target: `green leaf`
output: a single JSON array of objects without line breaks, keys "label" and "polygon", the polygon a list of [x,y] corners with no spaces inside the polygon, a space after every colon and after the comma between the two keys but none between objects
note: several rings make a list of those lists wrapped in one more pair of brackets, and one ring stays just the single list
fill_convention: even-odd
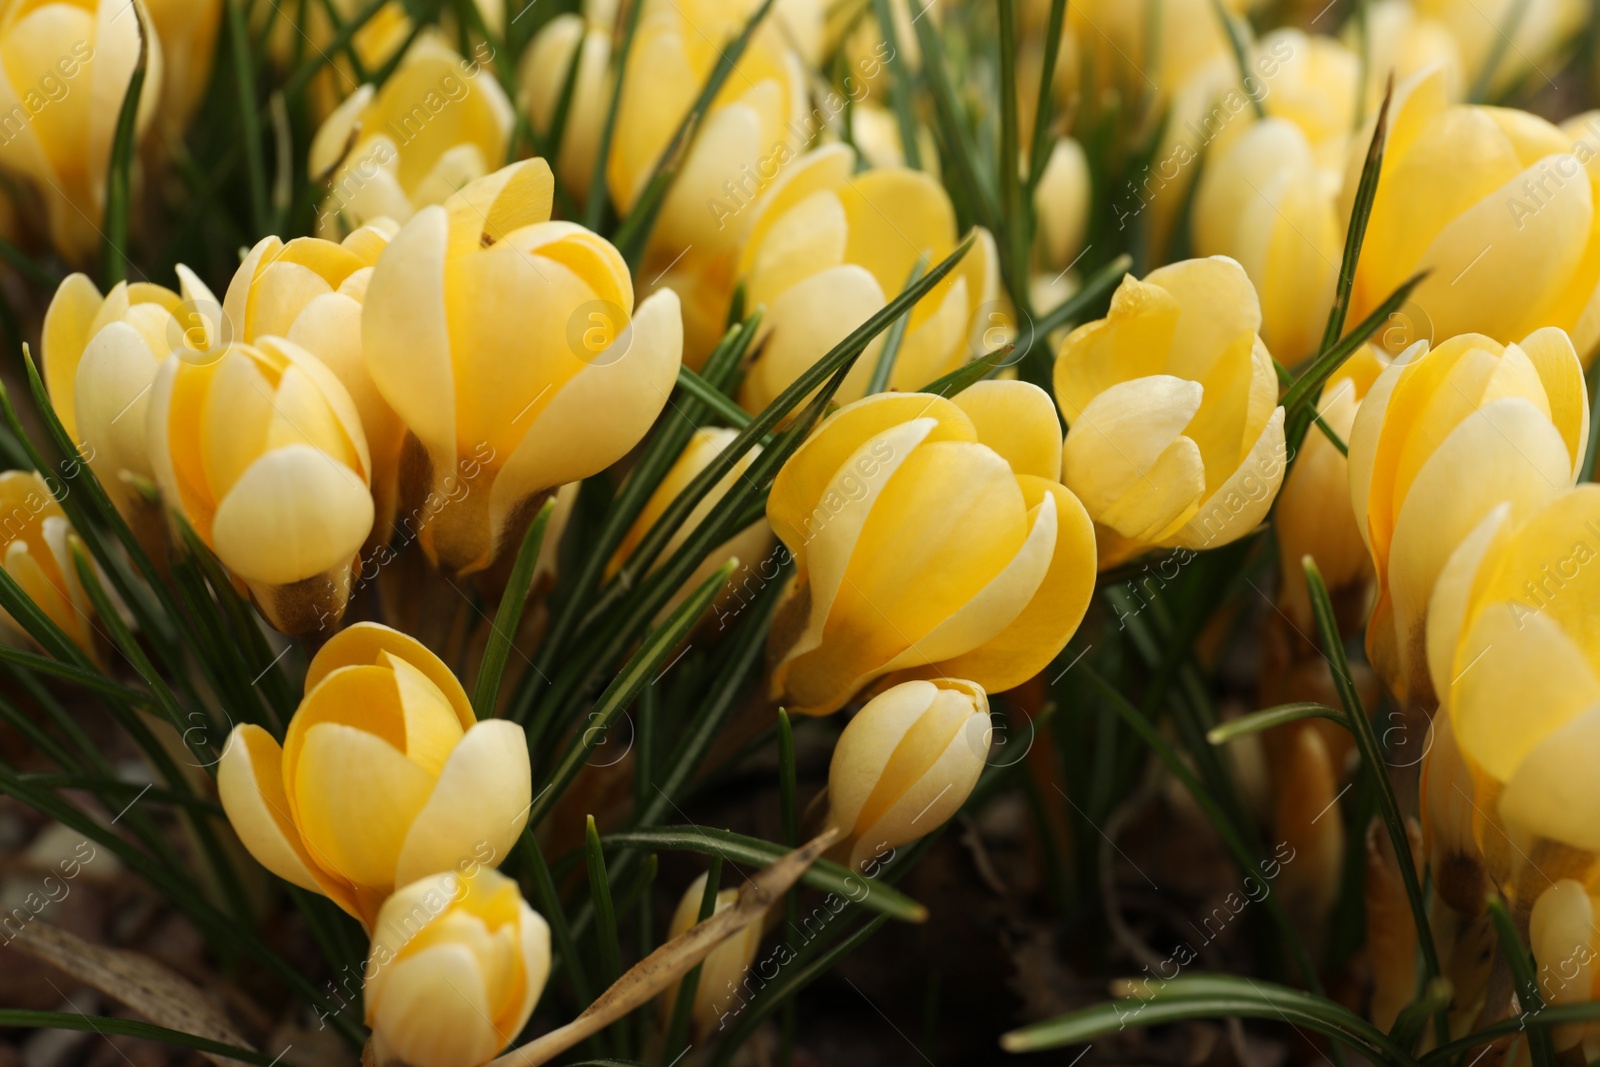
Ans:
[{"label": "green leaf", "polygon": [[[1488,909],[1497,934],[1500,947],[1506,958],[1515,984],[1518,1003],[1522,1017],[1537,1020],[1546,1005],[1539,991],[1536,964],[1519,936],[1515,925],[1501,898],[1496,894],[1489,898]],[[1528,1044],[1533,1067],[1553,1067],[1555,1054],[1548,1028],[1535,1022],[1528,1031]],[[1447,1002],[1438,1009],[1442,1014]]]},{"label": "green leaf", "polygon": [[615,69],[606,116],[602,124],[585,204],[584,226],[591,230],[599,230],[607,204],[607,182],[608,164],[622,100],[629,59],[644,4],[632,4],[628,10],[622,38],[610,59]]},{"label": "green leaf", "polygon": [[[914,108],[914,85],[907,61],[887,63],[890,75],[890,103],[896,118],[905,166],[915,170],[922,169]],[[899,59],[901,55],[901,48],[889,0],[872,0],[872,9],[890,56]],[[850,102],[851,96],[846,92],[845,99]]]},{"label": "green leaf", "polygon": [[1125,253],[1118,256],[1088,279],[1079,290],[1055,308],[1039,317],[1033,327],[1033,345],[1048,344],[1048,335],[1068,323],[1075,321],[1102,297],[1118,285],[1132,264],[1132,257]]},{"label": "green leaf", "polygon": [[[1485,103],[1494,77],[1508,50],[1515,47],[1513,43],[1526,11],[1531,5],[1531,0],[1513,0],[1505,10],[1504,22],[1496,28],[1495,37],[1491,39],[1490,49],[1468,94],[1468,102],[1474,104]],[[1479,18],[1488,18],[1479,11]]]},{"label": "green leaf", "polygon": [[147,72],[150,30],[146,25],[143,9],[135,5],[134,10],[138,40],[138,51],[117,119],[106,180],[103,250],[104,266],[107,288],[126,277],[127,258],[123,248],[127,246],[131,205],[131,175],[136,149],[138,108]]},{"label": "green leaf", "polygon": [[[895,320],[885,335],[884,343],[865,394],[872,395],[885,391],[888,387],[894,364],[908,326],[911,313],[909,309]],[[909,273],[905,285],[909,286],[916,282],[927,266],[927,254],[923,253],[917,260]],[[886,6],[888,0],[874,0]]]},{"label": "green leaf", "polygon": [[550,871],[530,825],[518,839],[524,863],[528,869],[532,886],[531,898],[551,928],[552,941],[558,955],[554,968],[565,967],[574,1000],[584,1006],[592,1001],[591,988]]},{"label": "green leaf", "polygon": [[1247,49],[1247,43],[1239,27],[1220,0],[1211,0],[1213,10],[1227,39],[1241,79],[1241,85],[1250,100],[1256,119],[1265,119],[1267,115],[1263,100],[1264,90],[1252,90],[1251,85],[1260,83],[1251,69]]},{"label": "green leaf", "polygon": [[919,391],[948,398],[957,394],[979,381],[985,380],[998,369],[1007,365],[1015,346],[1008,344],[986,354],[938,378],[922,387]]},{"label": "green leaf", "polygon": [[533,801],[528,818],[529,826],[537,826],[578,773],[584,759],[605,735],[612,723],[633,700],[638,692],[659,669],[669,653],[688,635],[732,573],[734,562],[730,561],[701,583],[644,643],[603,693],[590,713],[586,727],[569,743],[544,789]]},{"label": "green leaf", "polygon": [[[230,44],[232,50],[238,100],[240,128],[244,144],[250,193],[251,216],[257,234],[270,233],[271,219],[260,113],[256,95],[256,77],[242,4],[242,0],[225,0]],[[351,37],[345,37],[340,46],[348,44]],[[336,42],[341,34],[335,34]],[[285,96],[294,95],[286,91]]]},{"label": "green leaf", "polygon": [[[1089,1043],[1127,1028],[1163,1025],[1190,1019],[1249,1018],[1281,1022],[1319,1032],[1379,1063],[1399,1067],[1409,1067],[1414,1061],[1386,1036],[1359,1017],[1331,1001],[1299,995],[1268,983],[1242,978],[1234,982],[1219,982],[1216,992],[1174,993],[1157,992],[1148,999],[1131,997],[1093,1006],[1004,1034],[1000,1044],[1007,1052],[1024,1053]],[[1168,984],[1178,986],[1182,979]]]},{"label": "green leaf", "polygon": [[1043,175],[1050,153],[1049,134],[1054,102],[1052,87],[1055,77],[1064,27],[1067,0],[1052,0],[1043,45],[1043,58],[1038,89],[1029,157],[1028,194],[1032,195]]},{"label": "green leaf", "polygon": [[980,177],[974,162],[982,157],[962,119],[962,109],[949,73],[951,67],[933,18],[919,18],[913,20],[923,61],[922,71],[933,102],[936,127],[943,145],[940,161],[955,174],[964,201],[968,204],[976,221],[994,233],[1001,231],[999,206],[993,192]]},{"label": "green leaf", "polygon": [[1375,198],[1386,144],[1389,111],[1393,95],[1394,79],[1391,71],[1356,190],[1351,217],[1348,223],[1342,261],[1333,303],[1319,350],[1330,351],[1342,334],[1365,233]]},{"label": "green leaf", "polygon": [[1428,274],[1424,271],[1410,277],[1366,318],[1332,347],[1321,352],[1295,381],[1281,402],[1286,412],[1286,438],[1291,454],[1297,451],[1315,414],[1315,403],[1325,383],[1383,324],[1409,300],[1410,294]]},{"label": "green leaf", "polygon": [[[1346,713],[1344,723],[1355,736],[1364,771],[1375,784],[1379,805],[1410,905],[1428,982],[1440,977],[1441,969],[1419,876],[1415,866],[1409,836],[1400,807],[1387,773],[1382,749],[1352,678],[1329,594],[1314,560],[1307,554],[1302,561],[1323,653],[1327,660]],[[1441,1009],[1435,1016],[1438,1040],[1447,1040],[1449,1035],[1447,1011]]]},{"label": "green leaf", "polygon": [[1324,718],[1345,724],[1345,714],[1324,704],[1312,702],[1300,702],[1281,705],[1244,715],[1212,729],[1207,734],[1207,740],[1214,745],[1221,745],[1241,737],[1262,732],[1286,723],[1312,718]]},{"label": "green leaf", "polygon": [[293,1067],[293,1061],[220,1042],[196,1035],[136,1020],[70,1012],[0,1009],[0,1028],[54,1029],[133,1037],[226,1057],[259,1067],[269,1067],[281,1063],[286,1067]]},{"label": "green leaf", "polygon": [[676,379],[679,386],[688,394],[701,402],[725,422],[738,429],[744,429],[752,422],[752,416],[720,390],[712,385],[687,365],[681,365]]},{"label": "green leaf", "polygon": [[1020,150],[1015,0],[998,0],[998,24],[1000,119],[1000,141],[997,162],[1001,215],[1006,224],[996,235],[1000,253],[1002,270],[1014,306],[1023,313],[1031,312],[1028,268],[1034,230],[1032,205],[1024,191]]},{"label": "green leaf", "polygon": [[502,675],[517,633],[545,535],[555,504],[553,499],[546,501],[528,528],[514,563],[481,658],[473,698],[474,711],[481,721],[494,717]]},{"label": "green leaf", "polygon": [[[785,846],[713,828],[696,826],[680,826],[632,830],[606,835],[601,841],[608,847],[645,849],[657,851],[687,851],[709,856],[720,856],[730,863],[759,866],[769,865],[789,852]],[[831,892],[895,919],[919,923],[927,919],[927,910],[923,905],[878,881],[854,874],[848,868],[830,861],[818,860],[802,878],[802,882],[818,891]]]},{"label": "green leaf", "polygon": [[[622,972],[619,940],[616,919],[601,841],[592,815],[586,817],[585,854],[590,894],[596,916],[596,934],[601,964],[601,980],[608,987],[615,983]],[[619,1025],[611,1027],[610,1036],[618,1051],[626,1053],[625,1027]]]},{"label": "green leaf", "polygon": [[1409,1053],[1413,1053],[1426,1030],[1429,1020],[1439,1012],[1448,1008],[1453,994],[1452,984],[1444,978],[1438,978],[1426,984],[1421,997],[1409,1004],[1399,1012],[1390,1030],[1390,1036],[1397,1044]]},{"label": "green leaf", "polygon": [[352,18],[344,23],[319,52],[317,56],[308,59],[298,67],[285,82],[282,91],[286,99],[293,101],[309,86],[312,80],[324,67],[332,64],[334,55],[343,50],[360,30],[388,4],[391,0],[368,0],[367,4]]}]

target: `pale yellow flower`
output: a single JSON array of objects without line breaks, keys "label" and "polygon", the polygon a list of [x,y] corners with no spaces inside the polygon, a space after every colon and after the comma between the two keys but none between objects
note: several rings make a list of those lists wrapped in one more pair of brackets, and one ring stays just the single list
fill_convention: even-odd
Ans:
[{"label": "pale yellow flower", "polygon": [[[69,538],[75,536],[61,507],[37,472],[7,471],[0,474],[0,566],[24,594],[82,650],[97,659],[92,618],[93,608],[81,583],[69,549]],[[9,643],[32,643],[26,632],[4,609],[0,609],[0,635],[9,639]]]},{"label": "pale yellow flower", "polygon": [[952,817],[970,795],[986,762],[992,734],[987,695],[979,685],[951,677],[903,682],[876,696],[853,717],[840,736],[831,761],[828,781],[829,825],[841,830],[841,848],[848,852],[848,867],[860,871],[865,862],[926,835]]},{"label": "pale yellow flower", "polygon": [[380,394],[410,431],[404,481],[431,489],[440,505],[422,517],[421,543],[432,561],[463,574],[487,567],[509,544],[513,552],[545,495],[611,466],[642,439],[668,400],[680,365],[682,339],[678,300],[671,290],[661,290],[635,307],[632,279],[620,255],[608,241],[572,223],[549,221],[554,184],[542,159],[509,166],[467,186],[443,205],[424,208],[394,237],[374,268],[363,306],[362,337],[369,372]]},{"label": "pale yellow flower", "polygon": [[798,561],[795,593],[780,609],[772,634],[773,697],[802,715],[836,711],[865,687],[915,678],[961,676],[992,692],[1012,688],[1038,673],[1064,647],[1085,612],[1095,576],[1092,525],[1077,498],[1059,483],[1061,430],[1046,393],[1026,383],[989,380],[949,398],[910,393],[881,393],[846,406],[830,417],[781,469],[768,500],[768,520]]},{"label": "pale yellow flower", "polygon": [[1476,334],[1452,338],[1430,351],[1424,342],[1411,347],[1385,369],[1365,396],[1348,440],[1352,508],[1375,565],[1378,597],[1367,631],[1367,651],[1374,668],[1398,698],[1428,710],[1437,703],[1423,651],[1431,596],[1448,557],[1485,515],[1503,502],[1519,517],[1575,480],[1587,439],[1589,412],[1582,371],[1569,339],[1558,329],[1537,330],[1520,343],[1504,346]]},{"label": "pale yellow flower", "polygon": [[361,307],[374,264],[397,228],[392,222],[362,226],[339,243],[308,237],[285,242],[270,236],[262,239],[245,257],[228,288],[223,304],[233,339],[253,344],[265,336],[280,336],[312,353],[335,374],[349,393],[357,411],[371,456],[372,486],[376,509],[375,533],[385,538],[396,511],[398,466],[406,428],[377,391],[368,372],[361,337]]},{"label": "pale yellow flower", "polygon": [[[904,289],[920,257],[929,268],[953,252],[958,240],[953,206],[939,182],[924,172],[900,169],[853,174],[854,154],[846,145],[832,145],[814,151],[792,164],[749,210],[747,237],[739,261],[748,306],[765,305],[760,351],[744,379],[739,400],[751,412],[765,407],[807,369]],[[984,353],[971,334],[998,299],[998,268],[993,239],[979,227],[976,240],[960,264],[914,306],[889,380],[890,388],[913,391]],[[836,395],[843,404],[863,397],[883,344],[881,334],[857,361]]]},{"label": "pale yellow flower", "polygon": [[[1478,332],[1506,344],[1547,325],[1567,330],[1580,357],[1588,361],[1600,336],[1600,233],[1593,204],[1600,166],[1592,151],[1580,152],[1567,134],[1534,115],[1514,110],[1449,104],[1445,74],[1437,68],[1397,88],[1385,158],[1353,287],[1350,321],[1360,321],[1418,270],[1430,270],[1392,326],[1376,336],[1394,353],[1414,341]],[[1346,218],[1365,151],[1365,137],[1353,143],[1339,213]]]},{"label": "pale yellow flower", "polygon": [[526,1024],[541,995],[552,964],[548,923],[523,900],[515,881],[486,866],[470,870],[446,872],[423,878],[395,892],[378,914],[366,965],[364,994],[366,1023],[372,1030],[373,1053],[377,1064],[403,1063],[415,1067],[479,1067],[505,1048]]},{"label": "pale yellow flower", "polygon": [[164,520],[146,492],[155,480],[146,428],[153,383],[162,362],[175,352],[196,360],[222,340],[220,307],[208,288],[186,267],[179,264],[179,292],[146,282],[118,283],[105,297],[85,274],[73,273],[61,283],[46,312],[41,335],[43,374],[56,415],[116,507],[152,555],[159,557]]},{"label": "pale yellow flower", "polygon": [[299,346],[275,337],[261,337],[255,345],[235,343],[199,362],[168,355],[151,386],[147,424],[149,460],[166,505],[182,515],[236,577],[247,585],[268,621],[285,633],[310,633],[336,624],[348,601],[352,563],[371,529],[374,511],[369,486],[371,464],[359,416],[347,390],[327,367]]},{"label": "pale yellow flower", "polygon": [[305,696],[290,722],[282,746],[262,728],[247,723],[234,727],[218,765],[218,795],[245,848],[266,868],[296,886],[327,896],[381,937],[382,923],[373,924],[380,905],[395,889],[425,877],[503,861],[525,826],[531,793],[530,765],[522,727],[505,720],[477,721],[464,690],[446,665],[412,637],[375,623],[359,623],[336,634],[313,659],[307,672]]},{"label": "pale yellow flower", "polygon": [[160,123],[171,136],[180,136],[199,107],[209,84],[220,26],[224,0],[143,0],[160,43],[163,64],[159,116]]},{"label": "pale yellow flower", "polygon": [[318,129],[310,150],[308,169],[313,180],[329,180],[329,192],[318,218],[318,235],[336,239],[364,223],[385,217],[404,224],[422,207],[440,204],[466,184],[496,170],[503,162],[514,119],[513,108],[496,80],[475,58],[465,60],[433,36],[419,39],[381,88],[366,84],[347,97]]},{"label": "pale yellow flower", "polygon": [[1056,398],[1069,426],[1063,454],[1063,482],[1080,498],[1098,527],[1103,568],[1154,547],[1212,548],[1234,541],[1253,530],[1267,514],[1282,480],[1287,457],[1276,375],[1268,352],[1257,333],[1261,320],[1256,294],[1240,265],[1226,257],[1182,261],[1151,272],[1142,282],[1128,275],[1113,296],[1107,318],[1080,326],[1065,340],[1054,369]]},{"label": "pale yellow flower", "polygon": [[[746,994],[744,978],[756,956],[762,936],[762,923],[750,923],[713,949],[702,961],[690,1015],[694,1034],[704,1036],[714,1032],[724,1015],[737,1015]],[[708,875],[702,874],[686,888],[673,914],[665,937],[670,940],[684,934],[697,924]],[[722,888],[716,895],[712,915],[732,906],[738,899],[738,888]],[[669,988],[662,1001],[661,1017],[671,1020],[681,989],[681,981]]]},{"label": "pale yellow flower", "polygon": [[[1528,932],[1541,997],[1546,1007],[1588,1003],[1600,995],[1600,950],[1597,946],[1597,902],[1583,882],[1568,877],[1547,885],[1531,908]],[[1550,1030],[1555,1051],[1562,1053],[1579,1046],[1586,1063],[1600,1055],[1600,1023],[1571,1023]]]},{"label": "pale yellow flower", "polygon": [[1087,157],[1081,145],[1071,137],[1062,137],[1052,148],[1034,195],[1044,261],[1048,267],[1063,271],[1075,261],[1081,251],[1089,219],[1091,179]]},{"label": "pale yellow flower", "polygon": [[141,133],[157,110],[163,91],[161,44],[154,33],[140,31],[150,18],[142,0],[92,0],[80,3],[9,0],[0,6],[0,166],[34,185],[46,206],[51,240],[62,257],[81,264],[96,255],[104,242],[100,229],[106,204],[106,182],[116,125],[137,61],[142,35],[148,48],[146,73],[137,116],[137,129]]}]

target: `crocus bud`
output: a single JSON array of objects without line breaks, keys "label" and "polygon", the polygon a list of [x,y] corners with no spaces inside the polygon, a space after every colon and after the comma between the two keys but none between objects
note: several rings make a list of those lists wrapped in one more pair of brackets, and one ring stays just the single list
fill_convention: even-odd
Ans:
[{"label": "crocus bud", "polygon": [[1369,659],[1396,697],[1426,710],[1437,705],[1424,650],[1429,604],[1437,579],[1451,553],[1487,513],[1505,501],[1518,516],[1575,480],[1587,440],[1589,414],[1581,367],[1571,342],[1559,329],[1539,329],[1518,344],[1503,346],[1480,335],[1457,336],[1430,350],[1424,342],[1409,348],[1379,375],[1363,401],[1348,438],[1351,505],[1375,567],[1379,595],[1366,634]]},{"label": "crocus bud", "polygon": [[442,872],[405,885],[386,901],[377,916],[366,966],[364,992],[366,1024],[371,1028],[374,1057],[378,1065],[403,1064],[412,1067],[480,1067],[509,1044],[527,1022],[542,992],[552,964],[548,923],[523,900],[515,881],[487,867],[473,867],[471,873]]},{"label": "crocus bud", "polygon": [[222,0],[144,0],[150,19],[161,47],[162,69],[160,104],[158,119],[164,129],[173,136],[181,136],[202,100],[210,79],[223,6]]},{"label": "crocus bud", "polygon": [[[855,155],[846,145],[829,145],[789,164],[751,211],[739,268],[748,306],[765,305],[764,344],[744,380],[739,400],[750,411],[759,410],[904,288],[920,257],[928,267],[946,257],[958,243],[954,210],[944,188],[927,173],[905,169],[853,172]],[[992,238],[979,228],[976,241],[958,266],[913,308],[890,378],[892,389],[915,390],[980,355],[968,333],[983,309],[998,298],[998,267]],[[841,403],[864,396],[882,345],[881,335],[859,358],[836,395]]]},{"label": "crocus bud", "polygon": [[1255,291],[1240,265],[1225,257],[1182,261],[1153,271],[1142,281],[1127,276],[1113,296],[1107,318],[1077,327],[1063,344],[1054,371],[1055,396],[1070,428],[1063,451],[1063,480],[1082,500],[1101,537],[1100,563],[1106,568],[1153,547],[1214,548],[1236,540],[1256,528],[1272,504],[1286,468],[1282,409],[1272,359],[1257,333],[1262,318]]},{"label": "crocus bud", "polygon": [[500,85],[474,61],[464,59],[434,37],[420,38],[382,88],[364,84],[338,107],[318,129],[309,153],[308,170],[314,181],[331,175],[329,196],[320,211],[317,227],[318,236],[337,238],[364,223],[384,216],[403,224],[424,206],[442,203],[458,189],[496,169],[504,157],[515,114]]},{"label": "crocus bud", "polygon": [[1600,852],[1600,781],[1591,771],[1600,753],[1600,639],[1593,624],[1593,606],[1600,587],[1600,499],[1600,486],[1586,484],[1559,492],[1531,508],[1519,522],[1513,504],[1501,501],[1460,543],[1437,580],[1427,627],[1427,657],[1442,709],[1448,711],[1459,748],[1477,786],[1473,799],[1474,835],[1485,854],[1490,873],[1510,900],[1524,907],[1550,878],[1587,876]]},{"label": "crocus bud", "polygon": [[443,205],[425,208],[403,227],[378,259],[363,306],[363,346],[373,383],[409,430],[401,482],[433,492],[419,538],[431,561],[454,572],[469,573],[489,566],[509,544],[513,552],[545,496],[562,485],[594,475],[621,458],[645,436],[674,387],[683,349],[678,300],[670,290],[659,291],[635,308],[632,280],[620,253],[605,239],[570,222],[549,222],[553,185],[549,167],[538,159],[514,164],[464,188]]},{"label": "crocus bud", "polygon": [[[65,259],[83,263],[97,253],[104,241],[100,228],[106,204],[106,181],[116,126],[143,41],[147,51],[146,74],[137,115],[136,131],[145,129],[162,95],[161,44],[149,27],[149,16],[142,0],[91,0],[80,4],[7,4],[0,36],[0,114],[7,121],[0,142],[0,166],[34,184],[46,206],[51,242]],[[38,87],[58,82],[67,86],[58,100],[46,97]]]},{"label": "crocus bud", "polygon": [[[1350,321],[1363,319],[1418,270],[1429,270],[1391,326],[1375,336],[1394,353],[1416,341],[1477,332],[1505,344],[1544,326],[1566,329],[1580,357],[1588,362],[1600,337],[1600,232],[1591,191],[1600,167],[1592,152],[1575,154],[1571,137],[1542,119],[1523,111],[1449,104],[1444,72],[1435,68],[1397,89],[1389,120],[1391,132],[1367,230],[1375,238],[1363,244],[1351,294]],[[1339,217],[1347,217],[1368,141],[1359,136],[1351,147]],[[1448,174],[1449,195],[1441,195],[1441,176]]]},{"label": "crocus bud", "polygon": [[773,697],[798,714],[827,714],[840,708],[865,686],[920,677],[962,676],[993,692],[1015,687],[1042,670],[1065,645],[1085,612],[1095,576],[1093,529],[1079,500],[1058,482],[1060,429],[1045,392],[1030,384],[999,380],[980,383],[948,399],[923,393],[879,394],[846,406],[829,418],[782,468],[769,495],[767,518],[797,560],[796,590],[780,609],[771,637]]},{"label": "crocus bud", "polygon": [[282,747],[263,728],[245,723],[234,728],[218,766],[218,786],[222,804],[243,844],[263,866],[295,885],[326,896],[372,929],[379,906],[396,888],[433,874],[498,862],[508,854],[525,824],[531,793],[531,772],[522,727],[503,719],[477,722],[466,694],[447,666],[415,639],[377,623],[359,623],[334,635],[312,660],[307,672],[305,696],[290,722]]},{"label": "crocus bud", "polygon": [[908,681],[886,690],[867,703],[851,720],[837,741],[828,774],[829,825],[839,829],[852,871],[879,853],[912,842],[943,824],[961,807],[977,782],[988,756],[992,730],[986,693],[978,684],[958,678]]},{"label": "crocus bud", "polygon": [[225,339],[219,306],[209,290],[186,266],[178,266],[179,292],[149,283],[118,283],[104,298],[86,274],[71,274],[60,285],[46,313],[41,336],[43,371],[54,411],[114,505],[152,555],[160,559],[164,522],[159,508],[138,483],[155,481],[146,427],[152,383],[162,362],[174,351],[195,360]]},{"label": "crocus bud", "polygon": [[557,175],[576,203],[585,204],[612,87],[608,70],[611,54],[611,27],[578,13],[566,12],[551,19],[532,40],[525,52],[518,73],[518,97],[534,129],[547,139],[563,92],[575,49],[581,49],[567,116],[557,154]]},{"label": "crocus bud", "polygon": [[[730,428],[706,427],[696,431],[682,454],[667,472],[624,537],[608,565],[607,577],[613,576],[678,495],[737,437],[738,432]],[[661,610],[662,617],[667,614],[732,556],[738,558],[745,567],[765,559],[774,544],[773,533],[766,520],[761,517],[712,551]],[[690,513],[683,524],[663,548],[656,565],[670,557],[745,474],[762,450],[756,445],[746,452]],[[720,614],[739,595],[732,588],[723,590],[712,607]]]},{"label": "crocus bud", "polygon": [[[861,102],[853,105],[849,112],[851,142],[869,169],[894,169],[907,167],[899,117],[887,107]],[[917,123],[915,135],[922,169],[937,175],[938,148],[931,132],[925,125]]]},{"label": "crocus bud", "polygon": [[[1349,467],[1347,458],[1318,427],[1309,428],[1297,459],[1278,495],[1274,529],[1279,545],[1281,588],[1278,603],[1296,627],[1310,635],[1315,629],[1302,561],[1307,554],[1313,557],[1330,592],[1351,591],[1363,607],[1374,570],[1354,514],[1348,505]],[[1348,440],[1360,403],[1385,365],[1370,346],[1361,348],[1325,384],[1316,408],[1322,420],[1342,440]]]},{"label": "crocus bud", "polygon": [[224,303],[233,339],[253,344],[264,336],[279,336],[305,349],[327,366],[347,389],[356,408],[371,456],[373,494],[376,506],[375,534],[385,538],[395,512],[399,458],[406,429],[375,387],[368,372],[361,343],[361,307],[373,266],[398,227],[387,220],[359,228],[339,243],[316,238],[295,238],[286,244],[274,235],[262,239],[245,257],[228,288]]},{"label": "crocus bud", "polygon": [[373,525],[373,503],[369,488],[371,464],[359,416],[347,390],[327,367],[300,347],[276,337],[262,337],[256,345],[233,344],[206,362],[191,362],[173,354],[162,365],[151,388],[147,430],[150,462],[166,505],[183,516],[228,569],[247,585],[266,618],[284,633],[307,634],[337,623],[349,599],[351,566]]},{"label": "crocus bud", "polygon": [[[713,1031],[724,1015],[737,1013],[743,1006],[748,992],[744,986],[745,975],[756,956],[762,936],[762,923],[756,922],[746,926],[712,950],[703,960],[690,1015],[695,1035],[704,1035]],[[685,891],[673,914],[666,937],[669,941],[688,931],[697,924],[708,875],[702,873]],[[713,915],[734,904],[739,896],[736,888],[719,889],[712,911]],[[670,1020],[681,989],[681,981],[674,984],[662,1001],[662,1017]]]},{"label": "crocus bud", "polygon": [[[42,612],[87,653],[96,657],[91,604],[81,584],[69,550],[70,523],[38,472],[8,471],[0,474],[0,566]],[[0,634],[14,642],[31,643],[31,638],[5,610],[0,608]]]},{"label": "crocus bud", "polygon": [[1046,264],[1060,270],[1067,268],[1079,255],[1087,226],[1091,182],[1087,158],[1081,145],[1071,137],[1062,137],[1052,148],[1034,196]]},{"label": "crocus bud", "polygon": [[[1529,945],[1533,954],[1540,994],[1546,1007],[1584,1003],[1600,998],[1600,955],[1596,901],[1582,882],[1568,878],[1549,883],[1534,903],[1529,922]],[[1592,1062],[1600,1053],[1600,1023],[1575,1023],[1550,1029],[1555,1052],[1564,1052],[1581,1045],[1584,1062]]]}]

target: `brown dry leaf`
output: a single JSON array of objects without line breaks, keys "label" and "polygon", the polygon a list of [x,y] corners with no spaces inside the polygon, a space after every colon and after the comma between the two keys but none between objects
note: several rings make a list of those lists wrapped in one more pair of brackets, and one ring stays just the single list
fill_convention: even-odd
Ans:
[{"label": "brown dry leaf", "polygon": [[[171,970],[144,955],[97,946],[51,924],[37,920],[28,926],[26,932],[10,941],[7,946],[52,965],[161,1026],[246,1049],[251,1047],[204,992]],[[209,1053],[200,1053],[221,1067],[248,1067],[240,1061]]]},{"label": "brown dry leaf", "polygon": [[753,922],[759,922],[765,914],[839,836],[838,829],[830,829],[748,879],[736,902],[655,950],[627,972],[580,1015],[571,1022],[492,1061],[487,1067],[537,1067],[647,1002],[701,961],[719,944]]}]

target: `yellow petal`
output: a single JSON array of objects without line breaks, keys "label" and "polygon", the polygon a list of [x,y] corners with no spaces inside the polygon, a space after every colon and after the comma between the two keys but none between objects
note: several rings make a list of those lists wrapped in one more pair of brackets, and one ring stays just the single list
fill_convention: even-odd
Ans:
[{"label": "yellow petal", "polygon": [[481,722],[468,731],[450,754],[427,801],[411,825],[401,849],[395,875],[397,883],[404,884],[431,873],[451,869],[470,858],[491,865],[505,861],[524,827],[532,797],[530,763],[522,727],[502,719]]},{"label": "yellow petal", "polygon": [[1538,835],[1587,852],[1600,851],[1600,822],[1593,817],[1599,800],[1593,768],[1594,754],[1600,750],[1600,709],[1593,705],[1540,740],[1516,769],[1500,798],[1499,813],[1507,824],[1526,833]]},{"label": "yellow petal", "polygon": [[466,693],[448,666],[423,644],[407,634],[375,622],[358,622],[342,629],[325,643],[308,665],[303,691],[308,694],[333,671],[346,666],[377,665],[401,658],[420,671],[449,699],[463,730],[470,729],[476,720]]},{"label": "yellow petal", "polygon": [[91,280],[83,273],[74,273],[64,279],[51,301],[42,326],[41,345],[42,370],[53,406],[66,431],[75,441],[79,440],[76,426],[75,385],[78,362],[89,340],[89,327],[102,303],[101,295]]},{"label": "yellow petal", "polygon": [[441,942],[394,963],[380,995],[368,1008],[368,1020],[379,1040],[401,1061],[416,1067],[458,1067],[489,1062],[504,1044],[491,1022],[482,969],[474,955],[464,945]]},{"label": "yellow petal", "polygon": [[282,752],[275,740],[262,727],[243,723],[232,730],[217,765],[217,786],[220,800],[235,832],[252,856],[266,868],[292,884],[312,892],[323,892],[321,883],[313,872],[315,865],[306,851],[290,818],[282,777]]},{"label": "yellow petal", "polygon": [[1064,483],[1080,498],[1090,515],[1132,537],[1142,537],[1154,530],[1165,529],[1196,504],[1205,492],[1205,471],[1199,449],[1181,433],[1202,406],[1203,388],[1199,383],[1165,375],[1154,375],[1113,385],[1088,401],[1071,425],[1065,441],[1062,466]]},{"label": "yellow petal", "polygon": [[1286,447],[1283,426],[1285,409],[1278,407],[1274,412],[1249,452],[1229,477],[1204,501],[1174,540],[1178,545],[1198,549],[1216,547],[1230,542],[1248,533],[1261,523],[1270,509],[1283,479],[1286,465]]},{"label": "yellow petal", "polygon": [[360,475],[308,445],[291,445],[265,454],[244,471],[217,508],[212,528],[212,542],[222,562],[245,580],[271,585],[284,585],[320,575],[353,559],[372,528],[373,501]]}]

